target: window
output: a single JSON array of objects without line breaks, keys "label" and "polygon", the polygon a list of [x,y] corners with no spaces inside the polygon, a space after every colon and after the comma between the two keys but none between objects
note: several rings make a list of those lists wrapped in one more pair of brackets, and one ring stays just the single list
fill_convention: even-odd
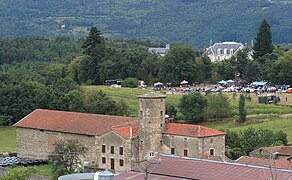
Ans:
[{"label": "window", "polygon": [[171,148],[171,154],[175,154],[175,148]]},{"label": "window", "polygon": [[220,61],[220,56],[217,57],[218,61]]},{"label": "window", "polygon": [[214,138],[210,138],[210,143],[214,143]]},{"label": "window", "polygon": [[184,149],[184,156],[188,156],[188,150]]},{"label": "window", "polygon": [[105,164],[106,164],[106,158],[104,157],[102,157],[102,163]]},{"label": "window", "polygon": [[119,154],[122,155],[123,155],[123,147],[120,147],[119,150]]},{"label": "window", "polygon": [[163,116],[163,111],[161,111],[160,114],[160,116]]},{"label": "window", "polygon": [[143,116],[143,111],[140,111],[140,116]]},{"label": "window", "polygon": [[114,154],[114,146],[111,146],[111,154]]},{"label": "window", "polygon": [[230,49],[230,54],[233,54],[234,53],[234,49]]},{"label": "window", "polygon": [[214,155],[214,149],[210,149],[210,155]]},{"label": "window", "polygon": [[152,152],[150,152],[149,156],[152,157],[154,157],[154,153]]},{"label": "window", "polygon": [[124,161],[125,160],[121,159],[119,161],[120,166],[124,166]]},{"label": "window", "polygon": [[105,153],[105,147],[106,149],[105,145],[102,145],[102,153]]}]

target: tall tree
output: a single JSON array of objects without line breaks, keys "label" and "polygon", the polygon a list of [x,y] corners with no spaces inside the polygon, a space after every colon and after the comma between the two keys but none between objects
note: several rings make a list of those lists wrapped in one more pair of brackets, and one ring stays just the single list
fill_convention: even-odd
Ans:
[{"label": "tall tree", "polygon": [[89,36],[87,36],[85,41],[82,46],[83,49],[84,47],[84,53],[90,56],[94,55],[96,50],[96,46],[103,43],[103,39],[102,39],[100,31],[99,30],[98,31],[96,27],[92,27],[90,31]]},{"label": "tall tree", "polygon": [[204,112],[205,108],[207,105],[207,101],[205,97],[204,98],[201,94],[194,92],[192,92],[188,94],[183,96],[180,100],[179,108],[181,113],[183,114],[185,120],[189,121],[192,123],[199,122],[203,120],[204,116]]},{"label": "tall tree", "polygon": [[265,18],[261,23],[259,29],[259,30],[256,37],[255,37],[254,52],[254,59],[258,59],[257,58],[262,56],[266,54],[269,54],[273,52],[272,38],[272,34],[271,31],[270,26]]},{"label": "tall tree", "polygon": [[212,75],[212,64],[210,58],[208,56],[204,55],[203,57],[199,59],[198,64],[198,69],[200,76],[198,76],[198,81],[202,83],[202,82],[210,80]]},{"label": "tall tree", "polygon": [[175,45],[166,55],[163,61],[161,69],[161,77],[164,81],[171,82],[175,84],[179,84],[179,82],[183,80],[187,80],[192,83],[196,80],[197,76],[197,70],[196,55],[194,50],[191,46],[185,45]]},{"label": "tall tree", "polygon": [[239,105],[239,122],[242,123],[246,121],[247,112],[246,111],[245,100],[245,96],[242,94],[240,94]]}]

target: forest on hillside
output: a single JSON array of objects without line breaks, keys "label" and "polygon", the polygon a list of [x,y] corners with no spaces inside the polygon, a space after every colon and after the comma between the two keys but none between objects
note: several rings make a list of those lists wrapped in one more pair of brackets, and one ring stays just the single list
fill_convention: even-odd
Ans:
[{"label": "forest on hillside", "polygon": [[201,48],[209,45],[210,39],[214,42],[231,41],[236,41],[246,43],[250,43],[254,36],[259,23],[265,18],[269,21],[272,27],[273,35],[273,42],[278,44],[292,42],[292,5],[291,1],[273,0],[275,1],[261,0],[241,0],[237,1],[227,0],[206,0],[202,1],[190,0],[177,0],[169,1],[149,0],[145,1],[137,0],[121,0],[117,1],[107,0],[102,1],[90,0],[82,0],[78,1],[62,0],[63,1],[52,0],[48,1],[42,0],[37,1],[33,0],[2,0],[0,10],[0,38],[31,37],[37,37],[54,38],[60,36],[65,36],[77,39],[84,37],[88,34],[90,27],[95,26],[103,32],[104,36],[114,39],[129,39],[148,40],[158,43],[183,43],[190,44],[194,47]]}]

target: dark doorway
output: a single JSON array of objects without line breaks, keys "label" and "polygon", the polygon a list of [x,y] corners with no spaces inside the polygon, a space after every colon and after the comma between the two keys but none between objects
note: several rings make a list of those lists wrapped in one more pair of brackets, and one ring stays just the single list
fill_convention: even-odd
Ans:
[{"label": "dark doorway", "polygon": [[111,170],[115,170],[115,161],[112,157],[111,160]]}]

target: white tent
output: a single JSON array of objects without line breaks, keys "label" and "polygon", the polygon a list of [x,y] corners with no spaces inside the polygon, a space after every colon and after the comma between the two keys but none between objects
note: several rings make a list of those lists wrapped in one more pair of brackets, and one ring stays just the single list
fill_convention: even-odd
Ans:
[{"label": "white tent", "polygon": [[183,81],[179,83],[183,85],[188,84],[188,81],[184,80],[183,80]]}]

